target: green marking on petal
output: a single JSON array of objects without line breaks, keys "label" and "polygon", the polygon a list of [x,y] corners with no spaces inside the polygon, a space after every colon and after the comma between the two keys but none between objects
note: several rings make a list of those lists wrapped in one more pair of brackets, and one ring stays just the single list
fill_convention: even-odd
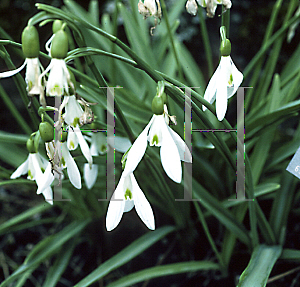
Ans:
[{"label": "green marking on petal", "polygon": [[41,166],[41,170],[44,174],[45,170],[43,167],[42,168]]},{"label": "green marking on petal", "polygon": [[157,145],[159,143],[158,136],[155,134],[152,139],[151,144],[154,145],[154,144]]},{"label": "green marking on petal", "polygon": [[131,191],[127,188],[124,197],[125,195],[125,200],[131,199],[130,200],[132,199],[132,195]]},{"label": "green marking on petal", "polygon": [[75,127],[76,127],[78,123],[79,126],[79,118],[78,117],[74,118],[74,120],[72,126]]},{"label": "green marking on petal", "polygon": [[65,161],[63,156],[61,159],[62,166],[63,165],[64,166],[65,165]]},{"label": "green marking on petal", "polygon": [[33,174],[32,176],[31,170],[28,170],[28,175],[32,180],[33,178]]},{"label": "green marking on petal", "polygon": [[228,82],[228,83],[231,87],[233,84],[233,78],[232,74],[230,74],[230,78]]},{"label": "green marking on petal", "polygon": [[30,91],[32,89],[33,85],[32,81],[29,81],[28,86],[28,91]]},{"label": "green marking on petal", "polygon": [[100,149],[102,153],[106,152],[107,148],[106,149],[106,145],[102,145]]},{"label": "green marking on petal", "polygon": [[73,141],[70,141],[70,145],[71,149],[74,149],[75,146]]}]

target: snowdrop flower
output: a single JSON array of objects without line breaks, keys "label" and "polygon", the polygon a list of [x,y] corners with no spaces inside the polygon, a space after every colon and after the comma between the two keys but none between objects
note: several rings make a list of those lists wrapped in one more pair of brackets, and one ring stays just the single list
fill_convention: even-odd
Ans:
[{"label": "snowdrop flower", "polygon": [[18,73],[26,67],[25,79],[27,86],[27,91],[30,96],[36,95],[41,95],[40,102],[45,104],[43,100],[43,88],[41,82],[39,80],[41,73],[43,69],[42,65],[41,65],[38,57],[40,48],[39,45],[39,36],[37,31],[34,26],[28,26],[23,30],[22,37],[22,47],[23,53],[26,58],[23,64],[18,68],[14,70],[0,73],[0,78],[10,77]]},{"label": "snowdrop flower", "polygon": [[[223,37],[221,48],[221,59],[218,67],[209,82],[204,95],[204,99],[212,104],[216,99],[216,112],[218,120],[222,121],[225,116],[227,109],[227,100],[235,94],[243,79],[243,74],[237,69],[230,56],[231,46],[229,41],[223,34],[222,25],[221,30],[221,37]],[[206,108],[203,104],[203,109],[205,112]]]},{"label": "snowdrop flower", "polygon": [[52,142],[45,143],[46,150],[48,155],[51,160],[55,161],[55,157],[59,158],[58,159],[58,164],[54,166],[53,167],[53,163],[48,163],[48,164],[41,180],[44,184],[40,185],[37,191],[38,194],[42,192],[46,188],[51,185],[57,175],[62,176],[61,169],[67,168],[68,177],[73,186],[78,189],[81,189],[81,178],[79,170],[74,160],[67,147],[67,143],[65,142],[56,141],[56,146],[53,140]]},{"label": "snowdrop flower", "polygon": [[197,0],[188,0],[186,3],[186,9],[188,13],[194,16],[197,14],[198,8],[196,1]]},{"label": "snowdrop flower", "polygon": [[50,63],[44,72],[40,76],[40,78],[46,75],[47,72],[49,72],[49,75],[46,87],[46,94],[49,96],[56,96],[69,95],[69,84],[73,89],[73,83],[72,83],[70,74],[68,70],[64,59],[67,55],[68,49],[68,38],[66,33],[63,29],[64,25],[60,30],[55,33],[51,45],[51,54],[52,58]]},{"label": "snowdrop flower", "polygon": [[143,15],[144,19],[145,19],[151,16],[154,16],[155,20],[155,25],[150,30],[150,34],[153,35],[153,28],[154,30],[158,23],[158,19],[160,22],[162,15],[161,6],[159,0],[144,0],[144,2],[143,2],[140,0],[139,1],[138,6],[138,10],[141,15]]},{"label": "snowdrop flower", "polygon": [[84,112],[80,105],[76,99],[75,95],[70,96],[65,96],[60,108],[65,107],[64,121],[68,124],[68,134],[67,145],[69,150],[75,150],[79,143],[81,150],[83,154],[87,160],[90,166],[92,165],[92,156],[88,145],[81,132],[80,127],[79,121]]},{"label": "snowdrop flower", "polygon": [[[191,154],[187,146],[177,133],[172,130],[168,125],[166,104],[164,106],[164,110],[163,114],[154,114],[149,123],[135,141],[128,152],[124,172],[125,176],[134,171],[144,154],[147,146],[147,141],[149,141],[150,147],[154,145],[160,147],[160,155],[163,168],[169,177],[175,182],[180,183],[182,177],[181,160],[187,162],[192,162]],[[152,105],[153,112],[155,112]],[[154,97],[154,101],[157,97]]]},{"label": "snowdrop flower", "polygon": [[140,188],[132,172],[126,176],[122,173],[120,180],[116,189],[110,201],[107,212],[106,219],[106,227],[107,231],[113,230],[119,223],[122,217],[124,212],[128,212],[135,206],[136,211],[139,216],[144,223],[149,229],[154,230],[155,228],[154,215],[151,207],[149,203],[144,194]]},{"label": "snowdrop flower", "polygon": [[[28,174],[28,179],[36,181],[38,187],[42,185],[43,183],[42,179],[43,175],[43,173],[48,163],[49,162],[45,159],[37,152],[36,151],[34,147],[33,140],[29,139],[27,143],[27,147],[29,151],[29,154],[25,162],[22,163],[13,173],[10,178],[14,179],[21,176],[21,175]],[[50,186],[48,186],[44,188],[42,193],[46,201],[52,205],[53,203],[53,194],[52,190]]]},{"label": "snowdrop flower", "polygon": [[199,5],[207,9],[207,16],[211,18],[213,18],[215,14],[216,9],[218,4],[220,4],[224,5],[225,9],[227,10],[231,8],[232,4],[230,0],[198,0],[196,1],[200,4]]}]

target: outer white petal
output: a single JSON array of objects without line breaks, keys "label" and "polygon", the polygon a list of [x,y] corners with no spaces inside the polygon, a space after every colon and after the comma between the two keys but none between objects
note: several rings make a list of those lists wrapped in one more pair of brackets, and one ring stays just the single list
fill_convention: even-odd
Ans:
[{"label": "outer white petal", "polygon": [[216,97],[216,111],[217,117],[219,121],[222,121],[226,113],[227,109],[227,89],[228,83],[227,78],[228,80],[228,74],[230,75],[230,71],[229,74],[228,71],[230,68],[228,60],[230,60],[226,57],[221,57],[220,65],[221,69],[219,75],[219,80],[217,88]]},{"label": "outer white petal", "polygon": [[[237,69],[230,56],[227,57],[229,58],[231,67],[230,72],[231,72],[230,74],[232,75],[233,83],[232,87],[228,87],[227,90],[227,98],[229,98],[233,96],[234,95],[241,84],[243,80],[243,74]],[[229,76],[230,78],[230,75]]]},{"label": "outer white petal", "polygon": [[197,14],[198,8],[198,7],[195,0],[188,0],[186,3],[186,9],[188,13],[194,16]]},{"label": "outer white petal", "polygon": [[52,183],[54,179],[54,176],[51,171],[51,165],[49,162],[48,165],[44,173],[41,177],[37,178],[36,180],[38,187],[37,194],[43,193],[45,189],[47,189]]},{"label": "outer white petal", "polygon": [[73,129],[69,126],[68,128],[68,132],[67,145],[69,150],[75,150],[78,146],[78,140],[76,134]]},{"label": "outer white petal", "polygon": [[203,7],[204,7],[205,9],[206,5],[207,0],[206,1],[204,0],[197,0],[198,4]]},{"label": "outer white petal", "polygon": [[28,173],[28,169],[29,155],[28,155],[27,159],[14,171],[10,178],[13,179],[14,179],[21,176],[21,175],[25,175],[24,174]]},{"label": "outer white petal", "polygon": [[27,90],[30,95],[33,95],[40,94],[42,89],[43,89],[42,85],[39,82],[39,77],[41,74],[41,70],[40,63],[38,58],[34,58],[30,59],[27,59],[27,66],[25,78],[27,86]]},{"label": "outer white petal", "polygon": [[47,95],[52,96],[60,96],[64,94],[64,81],[65,79],[63,70],[62,66],[65,60],[61,59],[52,59],[50,65],[51,67],[49,75],[46,89]]},{"label": "outer white petal", "polygon": [[66,143],[64,143],[61,145],[62,151],[62,155],[66,163],[67,171],[70,181],[76,189],[81,189],[81,176],[78,168],[66,145]]},{"label": "outer white petal", "polygon": [[25,67],[27,63],[27,58],[22,65],[22,66],[14,70],[10,71],[8,71],[0,73],[0,79],[3,78],[5,78],[10,77],[16,74],[21,71]]},{"label": "outer white petal", "polygon": [[53,205],[53,194],[52,189],[49,185],[49,187],[45,188],[42,193],[45,199],[45,201],[52,205]]},{"label": "outer white petal", "polygon": [[[204,98],[207,101],[212,104],[214,101],[216,97],[216,93],[218,82],[219,82],[220,64],[219,65],[215,72],[212,76],[205,91]],[[203,105],[202,108],[204,112],[207,108]]]},{"label": "outer white petal", "polygon": [[152,117],[149,123],[135,141],[131,147],[128,153],[125,168],[123,172],[124,176],[126,176],[133,172],[142,158],[145,152],[147,145],[147,134],[150,127],[153,121],[154,117]]},{"label": "outer white petal", "polygon": [[144,194],[140,188],[133,174],[128,175],[130,176],[132,184],[133,191],[132,191],[134,202],[135,208],[137,213],[146,226],[150,229],[154,231],[155,227],[154,215],[150,204],[146,198]]},{"label": "outer white petal", "polygon": [[98,173],[98,165],[96,164],[92,164],[92,167],[90,168],[89,164],[85,163],[83,167],[84,167],[84,180],[86,185],[88,189],[91,189],[94,185],[96,181]]},{"label": "outer white petal", "polygon": [[187,162],[192,162],[192,156],[189,149],[188,148],[186,144],[178,134],[169,127],[168,126],[168,131],[169,131],[176,145],[180,156],[180,160]]},{"label": "outer white petal", "polygon": [[163,140],[160,152],[162,165],[165,171],[170,178],[174,181],[178,183],[182,182],[181,181],[182,173],[180,158],[180,156],[177,147],[172,137],[167,128],[167,127],[166,123],[165,126],[162,126],[163,138]]},{"label": "outer white petal", "polygon": [[37,153],[32,153],[29,155],[28,172],[30,169],[31,176],[32,174],[32,179],[36,180],[40,178],[42,175],[43,174],[41,169],[42,167],[42,163],[40,159],[40,155]]},{"label": "outer white petal", "polygon": [[106,219],[106,227],[107,231],[110,231],[114,229],[119,223],[122,217],[124,210],[125,205],[124,190],[124,178],[125,180],[124,173],[123,173],[121,177],[117,187],[110,201],[107,212]]},{"label": "outer white petal", "polygon": [[75,118],[80,118],[84,112],[80,105],[76,99],[75,95],[71,95],[73,96],[65,96],[68,97],[68,101],[65,107],[65,111],[64,119],[67,124],[73,126],[73,127],[77,125],[76,121],[75,120],[74,122]]},{"label": "outer white petal", "polygon": [[[130,148],[131,144],[130,140],[127,138],[118,136],[114,136],[114,138],[112,139],[112,137],[108,137],[107,142],[108,140],[108,145],[109,145],[113,148],[115,148],[116,151],[124,153]],[[114,141],[114,146],[112,145],[112,141],[113,139]]]},{"label": "outer white petal", "polygon": [[74,128],[74,132],[76,135],[79,142],[80,147],[82,152],[84,156],[88,162],[90,166],[91,166],[93,162],[91,153],[88,145],[82,134],[80,129],[78,125],[75,127]]}]

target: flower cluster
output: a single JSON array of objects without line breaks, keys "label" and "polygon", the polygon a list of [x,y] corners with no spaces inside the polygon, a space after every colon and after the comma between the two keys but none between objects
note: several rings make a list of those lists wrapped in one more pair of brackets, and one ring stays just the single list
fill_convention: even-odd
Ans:
[{"label": "flower cluster", "polygon": [[[225,11],[231,8],[232,4],[230,0],[197,0],[197,1],[199,5],[207,9],[207,17],[213,18],[215,16],[215,12],[218,4],[223,6],[225,9]],[[196,0],[187,0],[186,4],[186,8],[187,12],[194,16],[197,14],[198,8],[196,1]]]}]

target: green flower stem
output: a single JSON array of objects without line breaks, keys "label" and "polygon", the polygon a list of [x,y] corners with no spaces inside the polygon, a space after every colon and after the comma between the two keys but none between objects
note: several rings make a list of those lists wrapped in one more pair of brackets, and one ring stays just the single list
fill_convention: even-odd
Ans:
[{"label": "green flower stem", "polygon": [[229,39],[230,31],[230,9],[225,11],[225,8],[222,4],[222,14],[221,18],[222,18],[221,22],[221,26],[225,26],[226,30],[226,38]]},{"label": "green flower stem", "polygon": [[170,39],[171,44],[173,51],[178,70],[180,81],[182,81],[184,80],[183,75],[182,68],[179,60],[177,51],[175,45],[174,38],[172,33],[168,16],[168,13],[166,8],[165,1],[163,0],[161,0],[161,6],[163,14],[163,16],[166,22],[167,29]]},{"label": "green flower stem", "polygon": [[215,254],[219,262],[222,273],[225,273],[226,268],[222,257],[219,252],[211,235],[208,227],[204,216],[202,211],[199,205],[199,203],[194,201],[195,202],[193,202],[198,215],[198,217],[201,223],[207,238],[211,247]]},{"label": "green flower stem", "polygon": [[207,63],[208,65],[208,73],[209,77],[211,77],[214,71],[213,64],[212,56],[211,47],[208,35],[205,19],[204,19],[202,11],[201,10],[198,14],[199,21],[200,25],[201,33],[205,51]]}]

